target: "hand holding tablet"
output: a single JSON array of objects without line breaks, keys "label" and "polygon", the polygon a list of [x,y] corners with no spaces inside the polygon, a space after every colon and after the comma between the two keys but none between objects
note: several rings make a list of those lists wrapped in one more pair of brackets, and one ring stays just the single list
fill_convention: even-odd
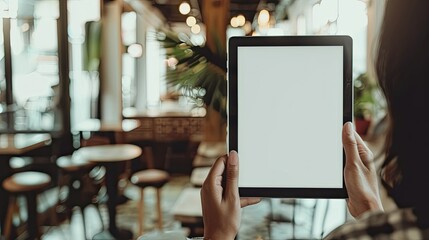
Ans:
[{"label": "hand holding tablet", "polygon": [[240,196],[279,197],[343,198],[347,196],[343,173],[345,159],[341,139],[342,126],[346,122],[352,120],[352,88],[351,71],[352,67],[351,38],[344,36],[286,36],[282,37],[235,37],[230,39],[229,48],[228,131],[229,150],[238,150],[241,161],[239,184]]}]

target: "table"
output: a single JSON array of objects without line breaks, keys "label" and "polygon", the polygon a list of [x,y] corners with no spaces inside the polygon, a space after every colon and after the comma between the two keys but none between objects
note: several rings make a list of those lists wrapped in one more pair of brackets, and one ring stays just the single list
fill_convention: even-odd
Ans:
[{"label": "table", "polygon": [[[115,124],[101,121],[100,119],[88,119],[78,123],[74,126],[72,131],[80,133],[81,139],[84,132],[94,133],[98,135],[104,136],[108,138],[110,144],[123,143],[125,142],[125,134],[132,132],[140,126],[140,121],[133,119],[122,119],[121,123]],[[123,164],[121,167],[119,162],[117,168],[122,169],[124,176],[120,176],[118,177],[124,180],[127,179],[130,174],[130,166],[127,160],[125,167]],[[123,202],[130,200],[121,193],[118,201]]]},{"label": "table", "polygon": [[[50,144],[52,140],[50,134],[28,133],[20,133],[18,134],[0,134],[0,183],[10,175],[11,175],[12,171],[10,168],[9,163],[10,158],[14,156],[21,156],[32,150],[41,148]],[[2,206],[9,206],[9,198],[7,193],[0,184],[0,201]],[[1,228],[4,229],[4,221],[6,213],[6,209],[3,207],[0,210],[0,216]]]},{"label": "table", "polygon": [[[137,146],[129,144],[109,144],[111,145],[106,145],[82,147],[75,152],[78,156],[88,161],[103,165],[106,169],[106,190],[108,198],[107,203],[109,218],[109,232],[114,238],[123,240],[132,238],[132,232],[128,230],[118,228],[116,222],[116,209],[118,194],[118,185],[119,169],[118,165],[122,162],[134,159],[140,156],[142,152],[141,148]],[[105,239],[104,233],[99,233],[100,239]],[[97,239],[97,235],[93,238]]]},{"label": "table", "polygon": [[199,168],[195,168],[192,170],[190,180],[191,184],[197,187],[202,187],[203,184],[211,168],[212,167],[197,167]]},{"label": "table", "polygon": [[172,208],[171,212],[175,219],[176,220],[181,222],[182,226],[191,228],[191,235],[193,235],[197,232],[195,231],[198,227],[202,229],[203,225],[203,220],[201,199],[200,194],[201,188],[196,188],[190,187],[192,188],[185,188],[181,193]]}]

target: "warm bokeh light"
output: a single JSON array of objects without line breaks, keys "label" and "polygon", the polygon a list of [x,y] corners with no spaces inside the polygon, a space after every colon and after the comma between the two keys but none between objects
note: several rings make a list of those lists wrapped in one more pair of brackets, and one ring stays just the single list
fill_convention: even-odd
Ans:
[{"label": "warm bokeh light", "polygon": [[175,69],[177,64],[178,64],[178,60],[174,57],[169,57],[171,58],[168,58],[166,62],[167,62],[167,66],[172,69],[174,70]]},{"label": "warm bokeh light", "polygon": [[190,7],[189,3],[185,2],[182,2],[179,6],[179,12],[183,15],[185,15],[189,13],[191,9],[191,5]]},{"label": "warm bokeh light", "polygon": [[135,43],[133,44],[132,44],[127,48],[127,52],[130,56],[134,58],[138,58],[142,56],[143,52],[143,49],[141,44]]},{"label": "warm bokeh light", "polygon": [[245,34],[249,34],[252,30],[252,25],[250,21],[246,21],[243,27],[243,29],[245,32]]},{"label": "warm bokeh light", "polygon": [[195,25],[191,27],[191,32],[195,34],[196,34],[200,33],[201,29],[199,25],[197,24],[195,24]]},{"label": "warm bokeh light", "polygon": [[244,26],[244,25],[246,21],[245,17],[244,16],[240,14],[241,15],[239,15],[236,17],[238,25],[239,26]]},{"label": "warm bokeh light", "polygon": [[258,16],[258,24],[262,26],[264,26],[268,25],[268,24],[270,20],[270,15],[268,11],[264,9],[262,10],[261,10]]},{"label": "warm bokeh light", "polygon": [[231,17],[230,24],[231,26],[235,28],[239,26],[237,17],[233,17],[232,19]]},{"label": "warm bokeh light", "polygon": [[186,20],[186,24],[190,27],[194,26],[196,23],[197,22],[195,17],[191,16],[188,16]]},{"label": "warm bokeh light", "polygon": [[30,25],[27,23],[23,23],[21,26],[21,32],[28,32],[26,31],[30,30]]}]

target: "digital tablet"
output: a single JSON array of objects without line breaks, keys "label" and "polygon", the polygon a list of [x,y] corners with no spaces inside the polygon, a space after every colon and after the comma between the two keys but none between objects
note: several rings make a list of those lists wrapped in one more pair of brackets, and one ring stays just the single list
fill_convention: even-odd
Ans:
[{"label": "digital tablet", "polygon": [[240,158],[239,187],[240,196],[296,198],[347,198],[344,180],[345,155],[342,144],[342,128],[344,123],[352,120],[353,105],[352,60],[352,39],[348,36],[276,36],[274,37],[233,37],[229,39],[228,55],[228,145],[230,150],[237,150]]}]

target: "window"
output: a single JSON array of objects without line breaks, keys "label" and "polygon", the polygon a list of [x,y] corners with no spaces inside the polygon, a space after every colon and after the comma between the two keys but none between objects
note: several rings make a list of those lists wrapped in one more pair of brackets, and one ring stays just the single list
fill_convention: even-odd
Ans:
[{"label": "window", "polygon": [[321,2],[314,5],[312,10],[313,24],[313,31],[315,34],[348,35],[352,37],[353,41],[353,78],[356,78],[358,74],[367,71],[367,64],[366,60],[367,48],[367,27],[368,23],[367,8],[367,4],[365,1],[355,0],[322,0]]},{"label": "window", "polygon": [[1,132],[32,132],[56,132],[62,129],[63,113],[60,107],[61,91],[61,85],[59,61],[59,37],[58,26],[60,15],[59,0],[40,0],[38,1],[0,1],[2,27],[1,48],[0,53],[2,57],[0,65],[0,110],[1,114],[0,125]]},{"label": "window", "polygon": [[92,117],[93,118],[97,116],[98,112],[99,80],[99,76],[97,59],[98,55],[96,51],[90,58],[88,51],[95,51],[100,43],[99,27],[100,11],[100,0],[68,0],[68,10],[69,14],[68,21],[68,37],[70,48],[70,86],[71,108],[71,120],[72,128],[77,123]]}]

